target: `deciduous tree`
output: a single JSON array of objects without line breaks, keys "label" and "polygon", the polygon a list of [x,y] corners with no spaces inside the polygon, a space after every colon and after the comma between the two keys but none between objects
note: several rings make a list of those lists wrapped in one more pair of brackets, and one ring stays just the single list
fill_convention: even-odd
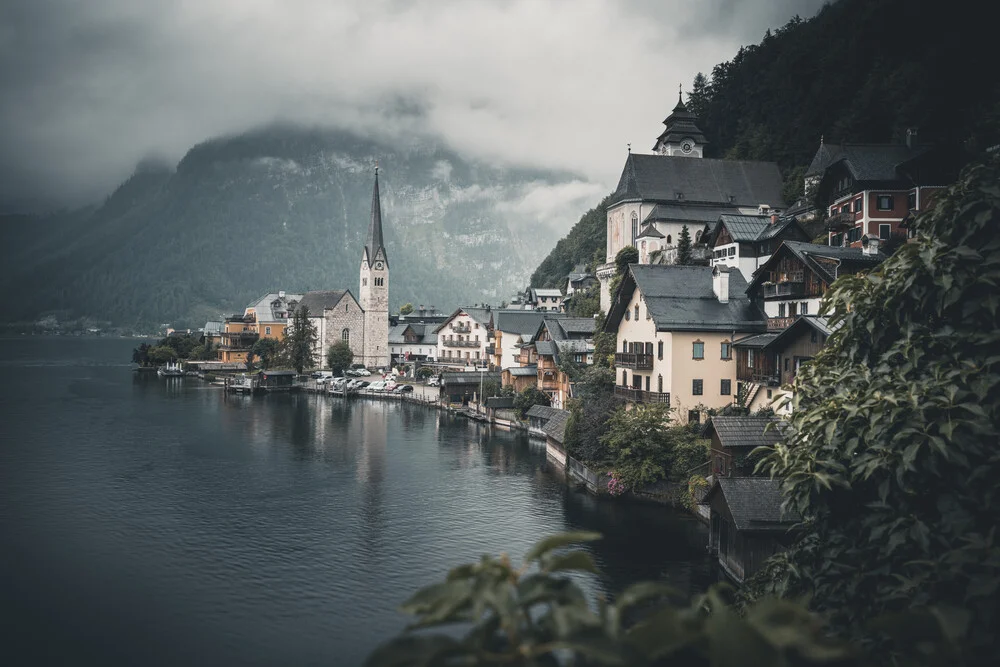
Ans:
[{"label": "deciduous tree", "polygon": [[340,340],[336,342],[328,348],[326,358],[328,366],[335,376],[341,376],[353,364],[354,355],[347,341]]}]

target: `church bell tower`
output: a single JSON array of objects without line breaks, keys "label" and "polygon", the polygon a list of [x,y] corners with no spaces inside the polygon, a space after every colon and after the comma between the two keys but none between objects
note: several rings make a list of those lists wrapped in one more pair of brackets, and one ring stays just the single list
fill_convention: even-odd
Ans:
[{"label": "church bell tower", "polygon": [[389,321],[389,265],[383,238],[378,175],[378,169],[376,165],[371,210],[371,219],[361,262],[360,273],[359,304],[364,312],[364,359],[356,360],[369,368],[388,367],[390,360],[388,341]]}]

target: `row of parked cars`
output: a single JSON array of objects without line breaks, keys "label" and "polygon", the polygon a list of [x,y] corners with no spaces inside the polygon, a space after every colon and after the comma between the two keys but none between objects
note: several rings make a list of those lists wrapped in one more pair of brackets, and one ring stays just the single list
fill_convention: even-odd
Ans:
[{"label": "row of parked cars", "polygon": [[349,391],[367,391],[379,393],[408,393],[413,391],[413,385],[399,384],[392,380],[376,380],[371,382],[357,378],[341,377],[334,377],[326,375],[322,375],[316,379],[317,387],[326,387],[337,390],[345,389]]}]

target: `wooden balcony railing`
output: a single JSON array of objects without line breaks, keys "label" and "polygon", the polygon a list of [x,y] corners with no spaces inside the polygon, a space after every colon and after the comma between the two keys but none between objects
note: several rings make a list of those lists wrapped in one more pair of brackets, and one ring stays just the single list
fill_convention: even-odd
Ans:
[{"label": "wooden balcony railing", "polygon": [[470,333],[472,329],[470,325],[453,325],[450,329],[456,333]]},{"label": "wooden balcony railing", "polygon": [[827,228],[829,231],[838,232],[853,226],[855,222],[855,217],[853,213],[837,213],[829,216],[827,220]]},{"label": "wooden balcony railing", "polygon": [[777,371],[741,368],[737,372],[737,380],[741,382],[749,382],[771,387],[775,387],[780,386],[780,373]]},{"label": "wooden balcony railing", "polygon": [[781,283],[768,285],[763,285],[763,293],[765,298],[786,297],[799,297],[805,295],[805,282],[794,282],[790,281]]},{"label": "wooden balcony railing", "polygon": [[670,393],[652,392],[634,388],[619,386],[615,386],[614,393],[630,402],[643,403],[660,403],[670,405]]},{"label": "wooden balcony railing", "polygon": [[797,318],[795,317],[775,317],[773,318],[768,318],[767,323],[767,331],[782,331],[792,325]]},{"label": "wooden balcony railing", "polygon": [[637,370],[651,370],[653,367],[653,355],[640,353],[615,353],[615,367]]},{"label": "wooden balcony railing", "polygon": [[454,340],[444,339],[442,342],[444,346],[449,347],[465,347],[476,348],[480,347],[480,342],[476,341]]}]

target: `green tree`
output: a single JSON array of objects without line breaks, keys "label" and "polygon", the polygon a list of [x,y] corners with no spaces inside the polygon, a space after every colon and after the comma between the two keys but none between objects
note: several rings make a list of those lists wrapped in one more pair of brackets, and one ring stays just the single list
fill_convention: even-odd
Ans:
[{"label": "green tree", "polygon": [[638,263],[639,259],[638,250],[633,246],[626,246],[617,252],[614,262],[616,267],[616,272],[610,281],[609,288],[610,293],[613,299],[624,276],[628,269],[629,264],[633,264]]},{"label": "green tree", "polygon": [[341,376],[346,370],[350,368],[354,359],[354,355],[347,341],[340,340],[336,342],[328,348],[326,358],[327,364],[335,376]]},{"label": "green tree", "polygon": [[584,369],[576,385],[576,398],[570,401],[568,407],[570,413],[567,423],[564,442],[566,449],[573,457],[586,462],[603,466],[608,460],[607,449],[602,440],[610,425],[610,418],[625,402],[614,394],[615,373],[612,368],[594,365]]},{"label": "green tree", "polygon": [[700,119],[705,117],[710,100],[710,86],[707,78],[703,73],[699,72],[695,75],[692,85],[691,91],[688,95],[687,106],[688,110]]},{"label": "green tree", "polygon": [[676,263],[680,265],[690,265],[692,262],[692,245],[690,232],[686,224],[683,226],[678,238],[677,251],[677,258]]},{"label": "green tree", "polygon": [[407,302],[401,306],[399,311],[400,315],[409,315],[414,311],[414,307],[411,303]]},{"label": "green tree", "polygon": [[260,338],[254,344],[251,349],[251,353],[261,359],[261,367],[265,370],[273,366],[277,356],[280,345],[278,341],[272,338]]},{"label": "green tree", "polygon": [[133,349],[132,362],[140,365],[141,366],[146,366],[150,364],[149,351],[153,348],[147,343],[141,343],[139,346]]},{"label": "green tree", "polygon": [[317,339],[317,332],[315,327],[309,319],[308,307],[302,306],[294,312],[291,332],[288,338],[288,353],[291,366],[300,374],[307,368],[312,368],[315,364],[314,352]]},{"label": "green tree", "polygon": [[918,240],[901,248],[873,274],[843,277],[834,282],[823,306],[835,331],[822,351],[799,371],[786,441],[777,445],[763,464],[767,472],[785,479],[786,504],[804,518],[801,536],[772,570],[764,589],[792,595],[808,593],[817,609],[829,614],[836,627],[861,637],[867,634],[866,624],[878,615],[923,606],[954,607],[972,611],[970,637],[962,648],[968,664],[991,664],[1000,653],[995,630],[999,621],[996,596],[1000,581],[1000,546],[996,539],[1000,502],[995,489],[1000,470],[997,443],[1000,439],[1000,318],[1000,239],[1000,159],[965,170],[961,180],[915,221]]},{"label": "green tree", "polygon": [[483,382],[482,393],[482,398],[486,398],[499,396],[501,392],[501,386],[499,382],[495,380],[487,380]]},{"label": "green tree", "polygon": [[178,356],[175,349],[166,345],[159,345],[148,350],[147,355],[148,360],[155,364],[163,364],[177,360]]},{"label": "green tree", "polygon": [[598,283],[585,290],[578,290],[573,293],[570,298],[567,310],[567,314],[576,317],[591,317],[600,312],[600,287]]},{"label": "green tree", "polygon": [[528,410],[535,405],[549,406],[551,403],[549,396],[534,386],[530,386],[519,393],[515,396],[514,406],[520,413],[522,419],[524,419]]}]

